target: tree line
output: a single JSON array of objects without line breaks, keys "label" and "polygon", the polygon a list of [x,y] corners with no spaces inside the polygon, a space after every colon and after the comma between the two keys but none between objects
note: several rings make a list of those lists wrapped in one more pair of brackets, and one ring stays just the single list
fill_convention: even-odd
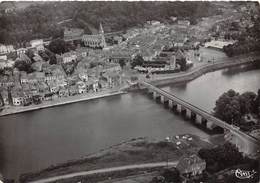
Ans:
[{"label": "tree line", "polygon": [[[149,20],[157,20],[161,21],[170,20],[170,16],[182,17],[186,17],[189,19],[199,18],[220,13],[213,3],[207,2],[51,2],[43,4],[35,5],[30,6],[23,10],[18,10],[14,13],[0,15],[0,43],[9,44],[14,44],[18,42],[22,43],[37,38],[52,38],[63,37],[63,26],[56,23],[68,19],[73,19],[66,26],[76,27],[84,29],[86,33],[91,33],[89,27],[92,26],[98,28],[100,22],[103,23],[106,30],[111,31],[125,30],[131,27],[141,25]],[[205,11],[201,11],[202,8]]]}]

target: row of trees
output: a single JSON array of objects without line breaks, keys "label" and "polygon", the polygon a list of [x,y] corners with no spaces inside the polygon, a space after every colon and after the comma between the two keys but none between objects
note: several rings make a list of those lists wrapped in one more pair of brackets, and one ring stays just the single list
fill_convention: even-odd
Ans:
[{"label": "row of trees", "polygon": [[216,117],[225,121],[230,124],[234,123],[240,123],[241,119],[242,116],[246,114],[252,113],[257,114],[260,118],[260,90],[259,88],[257,95],[253,92],[245,92],[241,94],[231,89],[220,96],[216,102],[216,105],[214,109],[214,113]]},{"label": "row of trees", "polygon": [[243,54],[255,51],[260,51],[260,41],[253,40],[251,41],[240,41],[232,45],[228,45],[223,47],[223,51],[227,54],[227,56],[231,57],[237,55]]}]

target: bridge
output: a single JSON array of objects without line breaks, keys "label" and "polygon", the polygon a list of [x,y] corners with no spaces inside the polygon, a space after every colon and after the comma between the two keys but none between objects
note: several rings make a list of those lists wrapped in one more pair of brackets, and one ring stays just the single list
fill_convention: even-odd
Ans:
[{"label": "bridge", "polygon": [[152,93],[154,99],[160,98],[161,103],[168,103],[168,105],[170,109],[174,109],[179,113],[185,114],[186,117],[190,119],[194,119],[197,124],[203,125],[208,129],[212,130],[216,127],[220,127],[231,134],[232,134],[234,142],[240,151],[246,154],[253,154],[257,152],[260,148],[260,144],[259,140],[241,131],[239,128],[229,124],[215,117],[211,114],[204,110],[188,102],[181,99],[176,96],[157,87],[147,82],[143,81],[139,83],[140,88],[141,87],[145,87],[148,91],[148,93]]}]

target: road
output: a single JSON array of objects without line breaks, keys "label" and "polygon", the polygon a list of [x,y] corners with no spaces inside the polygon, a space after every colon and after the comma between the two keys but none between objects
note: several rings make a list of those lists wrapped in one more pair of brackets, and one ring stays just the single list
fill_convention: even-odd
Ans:
[{"label": "road", "polygon": [[[31,183],[46,183],[60,180],[65,179],[67,179],[79,176],[86,176],[96,174],[100,174],[104,173],[120,171],[134,169],[154,168],[157,167],[163,167],[167,166],[167,163],[165,162],[159,162],[155,163],[148,163],[142,164],[128,165],[124,166],[107,168],[94,170],[77,172],[64,175],[57,176],[38,180],[28,182]],[[178,162],[179,161],[175,161],[171,162],[168,162],[168,166],[176,166]]]}]

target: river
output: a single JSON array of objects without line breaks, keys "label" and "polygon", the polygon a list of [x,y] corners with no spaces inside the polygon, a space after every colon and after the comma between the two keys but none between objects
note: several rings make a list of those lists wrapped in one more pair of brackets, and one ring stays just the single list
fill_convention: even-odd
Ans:
[{"label": "river", "polygon": [[[51,108],[8,116],[0,117],[0,170],[7,178],[16,178],[22,173],[33,171],[48,167],[49,165],[63,162],[69,160],[78,158],[85,155],[135,137],[146,136],[157,138],[163,138],[170,135],[185,133],[192,133],[207,139],[207,134],[171,112],[160,105],[147,96],[142,93],[137,92],[135,93],[130,93],[119,96],[115,96]],[[241,92],[248,91],[252,91],[256,92],[260,85],[260,69],[252,70],[249,68],[236,68],[238,69],[221,70],[206,74],[192,81],[185,84],[172,85],[161,87],[164,89],[171,92],[184,99],[189,101],[205,110],[212,111],[216,100],[223,92],[231,88]]]}]

